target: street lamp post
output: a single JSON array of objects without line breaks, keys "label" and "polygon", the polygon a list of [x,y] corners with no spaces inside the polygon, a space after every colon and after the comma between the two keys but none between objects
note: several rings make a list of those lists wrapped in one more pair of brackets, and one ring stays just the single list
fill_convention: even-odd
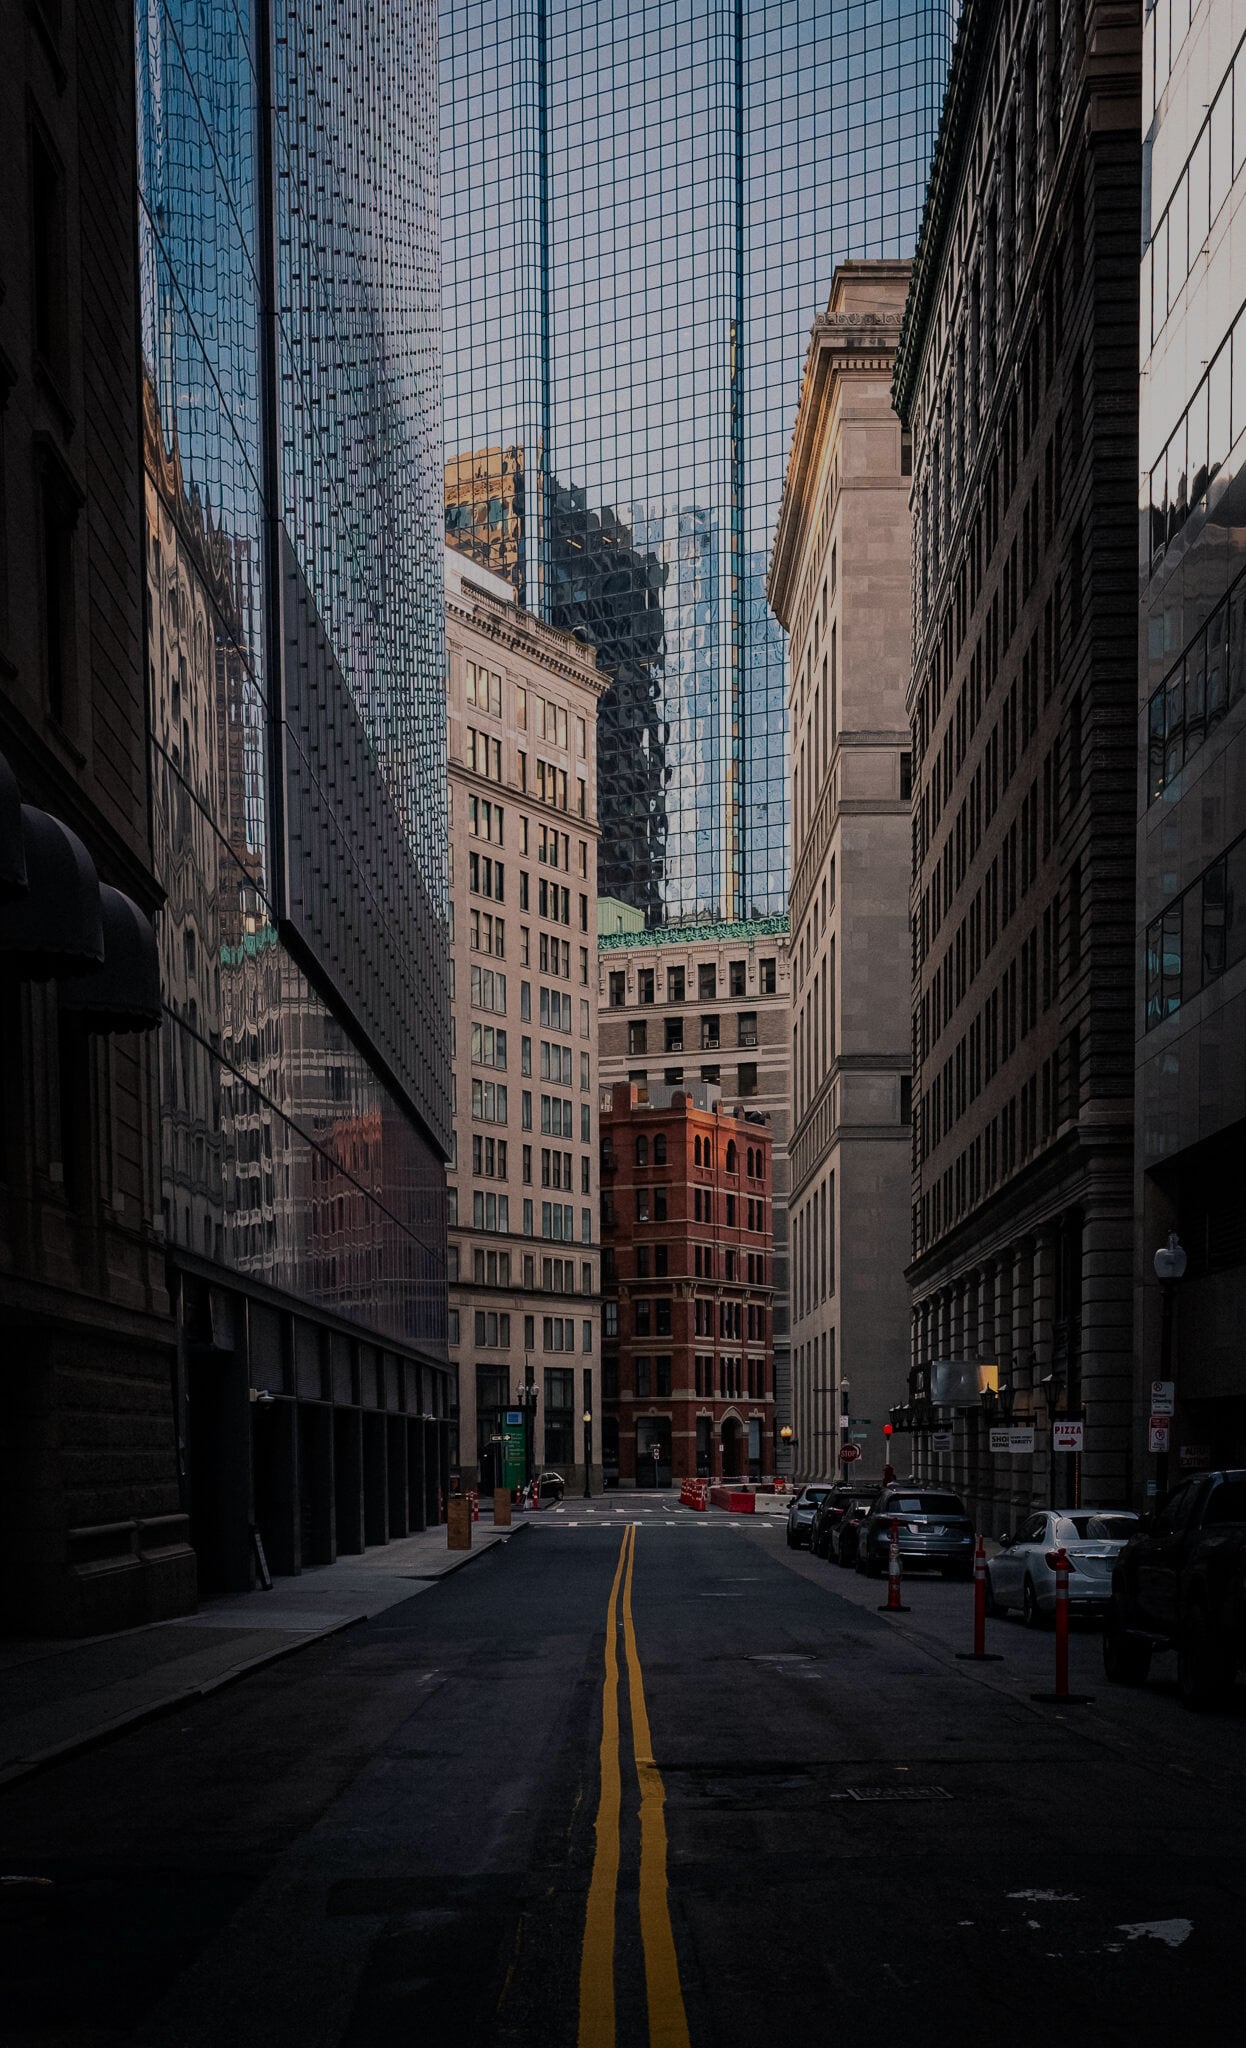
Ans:
[{"label": "street lamp post", "polygon": [[525,1463],[525,1484],[530,1486],[533,1478],[535,1409],[538,1397],[534,1369],[525,1364],[524,1382],[516,1397],[516,1403],[520,1408],[523,1416]]},{"label": "street lamp post", "polygon": [[[1176,1232],[1170,1232],[1166,1244],[1155,1252],[1153,1264],[1161,1290],[1161,1380],[1168,1381],[1173,1378],[1174,1293],[1176,1284],[1185,1276],[1188,1256]],[[1168,1480],[1168,1451],[1156,1453],[1155,1482],[1157,1507],[1166,1495]]]},{"label": "street lamp post", "polygon": [[1057,1505],[1056,1482],[1056,1455],[1054,1446],[1053,1429],[1064,1384],[1064,1374],[1053,1365],[1052,1371],[1039,1382],[1047,1410],[1047,1432],[1049,1471],[1049,1506],[1054,1509]]},{"label": "street lamp post", "polygon": [[590,1410],[585,1409],[582,1416],[583,1430],[584,1465],[584,1481],[583,1496],[586,1500],[591,1498],[592,1425],[592,1415]]}]

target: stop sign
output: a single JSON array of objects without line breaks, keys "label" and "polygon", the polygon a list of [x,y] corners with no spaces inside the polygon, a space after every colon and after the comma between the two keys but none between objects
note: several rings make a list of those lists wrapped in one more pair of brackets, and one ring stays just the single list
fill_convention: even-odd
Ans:
[{"label": "stop sign", "polygon": [[848,1443],[842,1447],[839,1455],[842,1462],[849,1464],[861,1458],[861,1449],[856,1443]]}]

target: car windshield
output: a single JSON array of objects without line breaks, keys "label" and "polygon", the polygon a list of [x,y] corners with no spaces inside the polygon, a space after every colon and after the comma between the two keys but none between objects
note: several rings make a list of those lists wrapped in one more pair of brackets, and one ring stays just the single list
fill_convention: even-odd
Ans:
[{"label": "car windshield", "polygon": [[1125,1541],[1137,1531],[1137,1517],[1132,1512],[1089,1514],[1060,1518],[1057,1525],[1057,1541],[1064,1542],[1079,1540],[1098,1541]]},{"label": "car windshield", "polygon": [[830,1488],[806,1488],[803,1497],[803,1504],[817,1505],[827,1498],[830,1492]]},{"label": "car windshield", "polygon": [[947,1517],[966,1517],[967,1511],[959,1498],[951,1495],[919,1494],[907,1494],[898,1496],[891,1496],[880,1503],[879,1514],[916,1514]]}]

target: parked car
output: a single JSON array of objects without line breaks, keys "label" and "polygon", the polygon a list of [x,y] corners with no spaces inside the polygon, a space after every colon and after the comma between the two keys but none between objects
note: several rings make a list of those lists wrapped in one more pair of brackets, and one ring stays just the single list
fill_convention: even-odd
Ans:
[{"label": "parked car", "polygon": [[1138,1517],[1130,1510],[1057,1509],[1031,1513],[1013,1534],[1002,1535],[1000,1552],[987,1561],[987,1610],[997,1615],[1018,1608],[1027,1627],[1038,1627],[1054,1615],[1056,1600],[1055,1554],[1061,1546],[1069,1557],[1069,1613],[1101,1613],[1110,1599],[1112,1566],[1137,1527]]},{"label": "parked car", "polygon": [[823,1485],[806,1485],[801,1488],[789,1508],[787,1526],[787,1547],[808,1547],[813,1519],[818,1506],[833,1489],[829,1483]]},{"label": "parked car", "polygon": [[556,1470],[542,1470],[537,1475],[540,1498],[543,1503],[561,1503],[565,1493],[565,1480]]},{"label": "parked car", "polygon": [[841,1567],[852,1567],[856,1564],[860,1531],[881,1489],[877,1484],[870,1491],[854,1493],[848,1501],[832,1532],[830,1554]]},{"label": "parked car", "polygon": [[824,1558],[829,1557],[832,1532],[851,1497],[851,1490],[841,1482],[830,1487],[815,1510],[810,1529],[809,1545],[812,1555]]},{"label": "parked car", "polygon": [[1104,1672],[1111,1682],[1139,1684],[1146,1679],[1154,1649],[1177,1649],[1178,1687],[1183,1703],[1193,1708],[1212,1707],[1227,1696],[1238,1668],[1246,1659],[1246,1469],[1196,1474],[1177,1486],[1154,1515],[1143,1516],[1137,1532],[1116,1559],[1103,1639]]},{"label": "parked car", "polygon": [[962,1500],[951,1491],[907,1485],[888,1485],[877,1498],[858,1532],[858,1568],[875,1578],[887,1569],[892,1521],[897,1520],[901,1560],[905,1565],[926,1564],[938,1567],[945,1577],[969,1578],[972,1574],[974,1526]]}]

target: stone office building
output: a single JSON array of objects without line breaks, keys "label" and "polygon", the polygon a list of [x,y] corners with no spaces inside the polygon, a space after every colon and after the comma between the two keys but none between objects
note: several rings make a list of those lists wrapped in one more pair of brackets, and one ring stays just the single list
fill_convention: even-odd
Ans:
[{"label": "stone office building", "polygon": [[[601,1081],[605,1087],[627,1080],[642,1090],[704,1084],[730,1109],[755,1111],[768,1117],[772,1141],[774,1417],[776,1430],[792,1422],[788,1287],[788,1139],[791,1109],[791,977],[788,917],[645,930],[638,915],[612,898],[602,898],[599,916],[598,1028]],[[793,1452],[780,1442],[778,1470],[792,1472]]]},{"label": "stone office building", "polygon": [[841,1470],[840,1447],[855,1444],[863,1474],[878,1476],[885,1464],[883,1426],[907,1365],[911,1078],[908,1036],[911,753],[906,706],[911,651],[908,445],[890,401],[894,352],[910,274],[907,262],[841,264],[810,339],[768,582],[770,602],[789,635],[789,713],[792,765],[793,1122],[790,1205],[794,1460],[801,1477],[828,1477]]},{"label": "stone office building", "polygon": [[[1133,896],[1136,399],[1140,37],[1137,9],[1099,3],[1082,10],[970,0],[962,11],[925,219],[897,354],[895,404],[913,438],[914,652],[910,708],[914,755],[912,1377],[902,1419],[955,1423],[954,1451],[933,1457],[924,1427],[912,1449],[917,1468],[963,1484],[988,1520],[1003,1524],[1050,1489],[1107,1504],[1131,1497]],[[990,1409],[1037,1425],[1034,1456],[990,1456],[984,1433]],[[1052,1473],[1048,1416],[1084,1417],[1085,1452]],[[959,1384],[968,1409],[940,1412],[935,1392]]]},{"label": "stone office building", "polygon": [[664,1487],[687,1478],[764,1480],[774,1476],[772,1140],[768,1117],[752,1110],[727,1110],[712,1084],[615,1083],[602,1097],[603,1394],[605,1462],[622,1487]]},{"label": "stone office building", "polygon": [[598,1102],[594,988],[596,901],[596,711],[605,684],[593,649],[524,611],[507,582],[446,551],[455,1132],[450,1172],[450,1352],[459,1376],[453,1464],[466,1486],[495,1486],[505,1412],[522,1413],[533,1469],[557,1469],[570,1486],[600,1485],[600,1430],[595,1434],[600,1346],[600,1254],[598,1238]]},{"label": "stone office building", "polygon": [[75,8],[29,7],[7,0],[0,10],[4,152],[0,175],[0,1041],[0,1631],[87,1634],[154,1621],[194,1605],[195,1587],[173,1400],[175,1341],[161,1241],[157,1095],[160,983],[153,918],[160,900],[148,829],[134,210],[133,11],[116,0]]},{"label": "stone office building", "polygon": [[[1246,10],[1242,0],[1216,0],[1216,5],[1155,7],[1143,31],[1144,224],[1148,232],[1141,271],[1141,576],[1137,931],[1137,1213],[1141,1222],[1137,1446],[1145,1459],[1150,1380],[1175,1375],[1178,1403],[1173,1445],[1177,1470],[1246,1462],[1246,1381],[1241,1342],[1246,1319],[1246,631],[1246,289],[1239,236],[1246,223]],[[1187,1254],[1185,1275],[1173,1285],[1171,1354],[1164,1356],[1162,1305],[1153,1260],[1174,1230]]]}]

